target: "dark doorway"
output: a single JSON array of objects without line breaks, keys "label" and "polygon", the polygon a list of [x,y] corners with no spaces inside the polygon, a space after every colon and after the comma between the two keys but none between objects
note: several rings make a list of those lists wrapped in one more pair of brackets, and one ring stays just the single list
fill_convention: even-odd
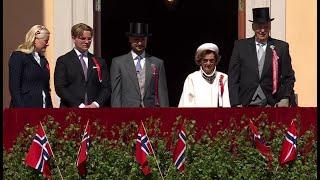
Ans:
[{"label": "dark doorway", "polygon": [[132,1],[120,0],[110,0],[106,1],[102,1],[101,11],[102,31],[101,29],[102,42],[101,47],[102,55],[110,66],[112,58],[129,52],[129,47],[128,40],[125,34],[129,29],[129,21],[143,21],[149,23],[152,35],[148,40],[148,44],[147,53],[151,54],[164,60],[165,64],[169,95],[170,102],[170,106],[176,107],[178,105],[184,82],[187,75],[199,69],[194,62],[194,55],[197,47],[203,43],[210,42],[217,44],[220,49],[221,61],[217,68],[221,72],[227,73],[229,60],[232,50],[234,41],[237,39],[237,19],[238,1],[189,0],[175,0],[171,7],[166,0],[136,0]]}]

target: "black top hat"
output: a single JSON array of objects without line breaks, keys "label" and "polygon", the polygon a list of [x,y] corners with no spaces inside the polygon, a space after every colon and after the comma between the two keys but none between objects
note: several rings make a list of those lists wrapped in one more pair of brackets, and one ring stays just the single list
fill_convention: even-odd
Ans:
[{"label": "black top hat", "polygon": [[136,36],[141,37],[150,36],[153,34],[149,33],[149,29],[148,24],[144,23],[135,22],[131,22],[130,25],[130,31],[125,34],[128,36]]},{"label": "black top hat", "polygon": [[253,22],[252,20],[248,20],[251,22],[258,23],[264,23],[269,22],[275,19],[273,18],[270,19],[269,12],[269,8],[267,7],[263,7],[265,8],[254,8],[252,9],[253,15]]}]

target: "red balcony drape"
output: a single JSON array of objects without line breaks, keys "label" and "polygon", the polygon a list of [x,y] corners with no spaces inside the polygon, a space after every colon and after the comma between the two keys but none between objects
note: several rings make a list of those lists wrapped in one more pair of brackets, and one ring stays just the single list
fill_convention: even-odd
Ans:
[{"label": "red balcony drape", "polygon": [[299,107],[295,108],[113,108],[91,109],[30,109],[26,108],[16,109],[5,109],[3,115],[3,145],[5,149],[11,148],[20,131],[23,131],[24,127],[28,122],[31,125],[37,125],[48,115],[52,116],[63,128],[68,125],[69,121],[65,120],[65,117],[71,112],[75,113],[77,117],[81,117],[80,123],[84,126],[88,119],[91,121],[98,121],[107,128],[106,136],[111,136],[111,132],[107,130],[114,125],[121,125],[122,122],[137,121],[144,120],[149,117],[158,118],[162,121],[161,131],[171,132],[171,128],[177,117],[182,116],[187,119],[192,119],[196,120],[196,126],[198,131],[200,131],[206,127],[209,123],[214,123],[221,119],[222,123],[220,127],[213,126],[213,131],[216,132],[220,128],[225,128],[229,127],[231,117],[240,124],[241,117],[245,116],[250,118],[259,116],[263,111],[268,115],[268,119],[283,124],[289,124],[293,118],[299,116],[301,120],[301,133],[313,126],[316,127],[317,113],[317,107]]}]

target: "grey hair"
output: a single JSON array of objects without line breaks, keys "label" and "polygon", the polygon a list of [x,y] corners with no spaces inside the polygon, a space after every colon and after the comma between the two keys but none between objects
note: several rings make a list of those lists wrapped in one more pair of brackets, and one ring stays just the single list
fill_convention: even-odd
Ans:
[{"label": "grey hair", "polygon": [[213,53],[217,61],[217,63],[219,63],[221,58],[221,57],[217,52],[209,50],[205,50],[201,51],[197,51],[195,54],[195,63],[200,66],[201,64],[201,59],[205,57],[204,56],[210,53]]}]

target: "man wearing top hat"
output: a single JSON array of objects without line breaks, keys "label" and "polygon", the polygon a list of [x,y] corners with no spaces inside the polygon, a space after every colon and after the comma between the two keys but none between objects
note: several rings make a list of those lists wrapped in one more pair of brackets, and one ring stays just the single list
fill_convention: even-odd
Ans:
[{"label": "man wearing top hat", "polygon": [[130,23],[130,30],[127,34],[131,48],[131,51],[126,54],[113,58],[110,70],[112,92],[111,97],[111,107],[168,107],[169,105],[165,70],[163,60],[148,54],[145,51],[147,44],[148,37],[150,36],[148,24],[144,23]]},{"label": "man wearing top hat", "polygon": [[266,7],[262,8],[253,8],[253,15],[252,28],[255,34],[254,37],[238,40],[236,39],[230,61],[228,73],[229,79],[229,89],[230,103],[232,107],[252,106],[263,107],[284,107],[295,106],[294,93],[295,74],[291,64],[291,58],[289,52],[289,47],[288,43],[270,37],[271,21],[275,19],[269,17],[269,8]]}]

